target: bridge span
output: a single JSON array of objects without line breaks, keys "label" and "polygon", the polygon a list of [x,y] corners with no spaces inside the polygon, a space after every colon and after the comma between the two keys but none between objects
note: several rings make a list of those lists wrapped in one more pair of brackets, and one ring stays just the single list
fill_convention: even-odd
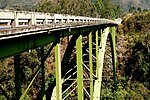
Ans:
[{"label": "bridge span", "polygon": [[[114,85],[114,89],[118,88],[117,87],[116,70],[116,63],[115,40],[115,28],[117,25],[117,23],[111,20],[107,19],[95,18],[80,16],[62,14],[46,13],[38,12],[16,11],[11,11],[1,10],[0,13],[0,60],[11,56],[15,56],[14,57],[15,81],[16,99],[21,100],[24,98],[33,82],[39,73],[42,73],[42,77],[41,96],[43,99],[60,100],[66,100],[70,94],[74,91],[76,91],[78,100],[84,100],[85,98],[91,100],[100,100],[101,87],[102,75],[104,59],[105,50],[108,38],[110,43],[111,50],[113,71]],[[40,48],[41,52],[41,63],[37,70],[32,79],[29,83],[27,88],[23,92],[22,89],[20,67],[20,54],[36,48]],[[51,52],[54,47],[55,49],[55,58],[56,80],[56,87],[51,88],[51,95],[49,99],[45,93],[45,80],[44,63],[47,58]],[[65,37],[68,37],[68,45],[64,55],[62,60],[60,57],[61,56],[60,49],[60,40]],[[68,64],[74,48],[76,53],[75,55],[76,62],[75,60],[75,65],[68,68]],[[44,45],[51,44],[49,51],[45,55],[44,49]],[[83,80],[87,80],[89,84],[90,90],[85,87],[86,82]],[[65,83],[72,79],[74,78],[67,87],[66,85],[63,89]],[[89,70],[85,73],[90,77],[85,79],[84,75],[85,71],[83,70]],[[85,38],[87,44],[83,43],[83,38]],[[87,57],[89,62],[84,63],[85,58],[87,62]],[[84,57],[85,51],[86,53],[86,57]],[[73,72],[72,70],[77,70]],[[65,74],[70,73],[67,75]]]}]

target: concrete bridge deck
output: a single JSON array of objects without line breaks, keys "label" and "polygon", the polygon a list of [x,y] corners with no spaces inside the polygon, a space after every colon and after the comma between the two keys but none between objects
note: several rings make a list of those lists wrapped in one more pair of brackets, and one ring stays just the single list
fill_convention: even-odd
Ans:
[{"label": "concrete bridge deck", "polygon": [[62,14],[44,13],[40,12],[36,12],[18,11],[2,11],[4,10],[0,11],[0,36],[3,35],[8,35],[13,34],[26,32],[30,32],[44,30],[49,29],[47,30],[54,29],[58,28],[57,29],[65,27],[73,27],[87,25],[101,25],[105,24],[110,25],[110,24],[114,25],[117,24],[117,23],[111,20],[98,18],[94,18],[81,16],[70,15]]}]

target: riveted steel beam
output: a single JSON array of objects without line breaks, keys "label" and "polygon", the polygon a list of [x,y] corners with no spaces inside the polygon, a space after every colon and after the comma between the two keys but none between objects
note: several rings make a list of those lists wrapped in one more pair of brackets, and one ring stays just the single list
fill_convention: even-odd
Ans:
[{"label": "riveted steel beam", "polygon": [[90,32],[89,37],[89,60],[90,74],[90,100],[93,100],[93,67],[92,54],[92,32]]},{"label": "riveted steel beam", "polygon": [[61,75],[61,67],[60,54],[60,45],[58,42],[55,48],[55,61],[56,75],[56,100],[62,100],[62,88]]},{"label": "riveted steel beam", "polygon": [[76,41],[76,51],[77,65],[77,88],[78,96],[78,100],[83,100],[83,72],[82,59],[82,36],[80,35],[78,39]]},{"label": "riveted steel beam", "polygon": [[99,70],[98,69],[99,65],[98,60],[99,62],[98,50],[99,52],[99,47],[98,43],[99,45],[98,41],[99,37],[98,36],[98,29],[95,34],[96,38],[96,75],[98,79],[99,77]]}]

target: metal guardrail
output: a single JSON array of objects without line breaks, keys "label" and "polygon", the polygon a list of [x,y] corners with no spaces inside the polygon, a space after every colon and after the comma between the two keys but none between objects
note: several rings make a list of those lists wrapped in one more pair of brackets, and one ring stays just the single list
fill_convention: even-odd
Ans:
[{"label": "metal guardrail", "polygon": [[9,11],[3,10],[1,11],[0,12],[0,25],[4,25],[9,26],[9,25],[13,27],[26,26],[43,25],[49,25],[53,23],[65,23],[82,22],[92,22],[100,20],[97,18],[86,17],[80,16],[71,15],[63,14],[46,13],[39,12],[35,12],[19,11]]},{"label": "metal guardrail", "polygon": [[50,29],[69,26],[89,25],[94,24],[110,23],[117,24],[114,21],[106,19],[97,18],[93,18],[89,17],[79,16],[63,14],[45,13],[40,12],[36,12],[20,11],[14,11],[4,10],[0,10],[0,35],[5,35],[18,33],[25,32],[33,31],[38,30],[46,29]]}]

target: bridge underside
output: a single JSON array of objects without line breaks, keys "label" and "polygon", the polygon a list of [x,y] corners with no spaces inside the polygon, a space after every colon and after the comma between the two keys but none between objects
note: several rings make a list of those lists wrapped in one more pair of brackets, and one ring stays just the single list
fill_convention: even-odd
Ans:
[{"label": "bridge underside", "polygon": [[50,43],[59,41],[59,39],[68,36],[78,34],[83,34],[83,35],[92,31],[93,30],[100,29],[104,28],[108,26],[113,26],[116,24],[104,24],[100,25],[86,25],[84,26],[68,27],[52,29],[48,29],[36,31],[27,32],[10,35],[8,35],[1,37],[0,38],[0,44],[2,49],[0,49],[0,54],[1,52],[0,59],[8,57],[13,55],[17,55],[18,54],[29,50],[32,49],[45,45]]},{"label": "bridge underside", "polygon": [[[46,29],[38,31],[26,32],[18,34],[1,37],[0,38],[0,44],[2,49],[0,49],[0,59],[2,59],[10,56],[14,56],[15,76],[16,98],[22,100],[25,96],[33,82],[37,76],[41,71],[42,75],[41,99],[49,96],[45,96],[45,84],[44,67],[44,63],[47,58],[54,47],[55,49],[55,58],[56,80],[56,88],[52,89],[50,94],[52,95],[51,98],[53,100],[64,100],[74,91],[76,91],[78,100],[83,100],[87,98],[91,100],[100,100],[100,98],[102,75],[104,59],[105,49],[107,41],[108,36],[109,37],[111,45],[112,60],[113,64],[112,65],[113,67],[114,89],[116,89],[116,64],[115,41],[115,28],[116,24],[112,24],[108,23],[110,24],[93,25],[89,25],[70,27],[66,27],[57,29]],[[41,63],[34,75],[33,78],[26,89],[22,92],[21,84],[22,85],[20,81],[21,79],[19,70],[20,62],[20,53],[28,51],[31,49],[34,49],[38,47],[40,47],[41,51]],[[67,48],[63,57],[62,62],[60,57],[61,56],[60,51],[60,39],[71,35],[72,35],[72,37],[69,42]],[[71,56],[74,49],[74,47],[76,47],[75,62],[72,61],[73,63],[70,68],[68,64]],[[44,55],[44,45],[51,44],[49,43],[53,43],[46,55]],[[89,91],[87,86],[85,85],[89,85],[90,89]],[[66,83],[71,85],[66,86],[64,85]],[[84,56],[85,51],[86,52],[86,56],[84,58]],[[86,44],[85,42],[86,39]]]}]

